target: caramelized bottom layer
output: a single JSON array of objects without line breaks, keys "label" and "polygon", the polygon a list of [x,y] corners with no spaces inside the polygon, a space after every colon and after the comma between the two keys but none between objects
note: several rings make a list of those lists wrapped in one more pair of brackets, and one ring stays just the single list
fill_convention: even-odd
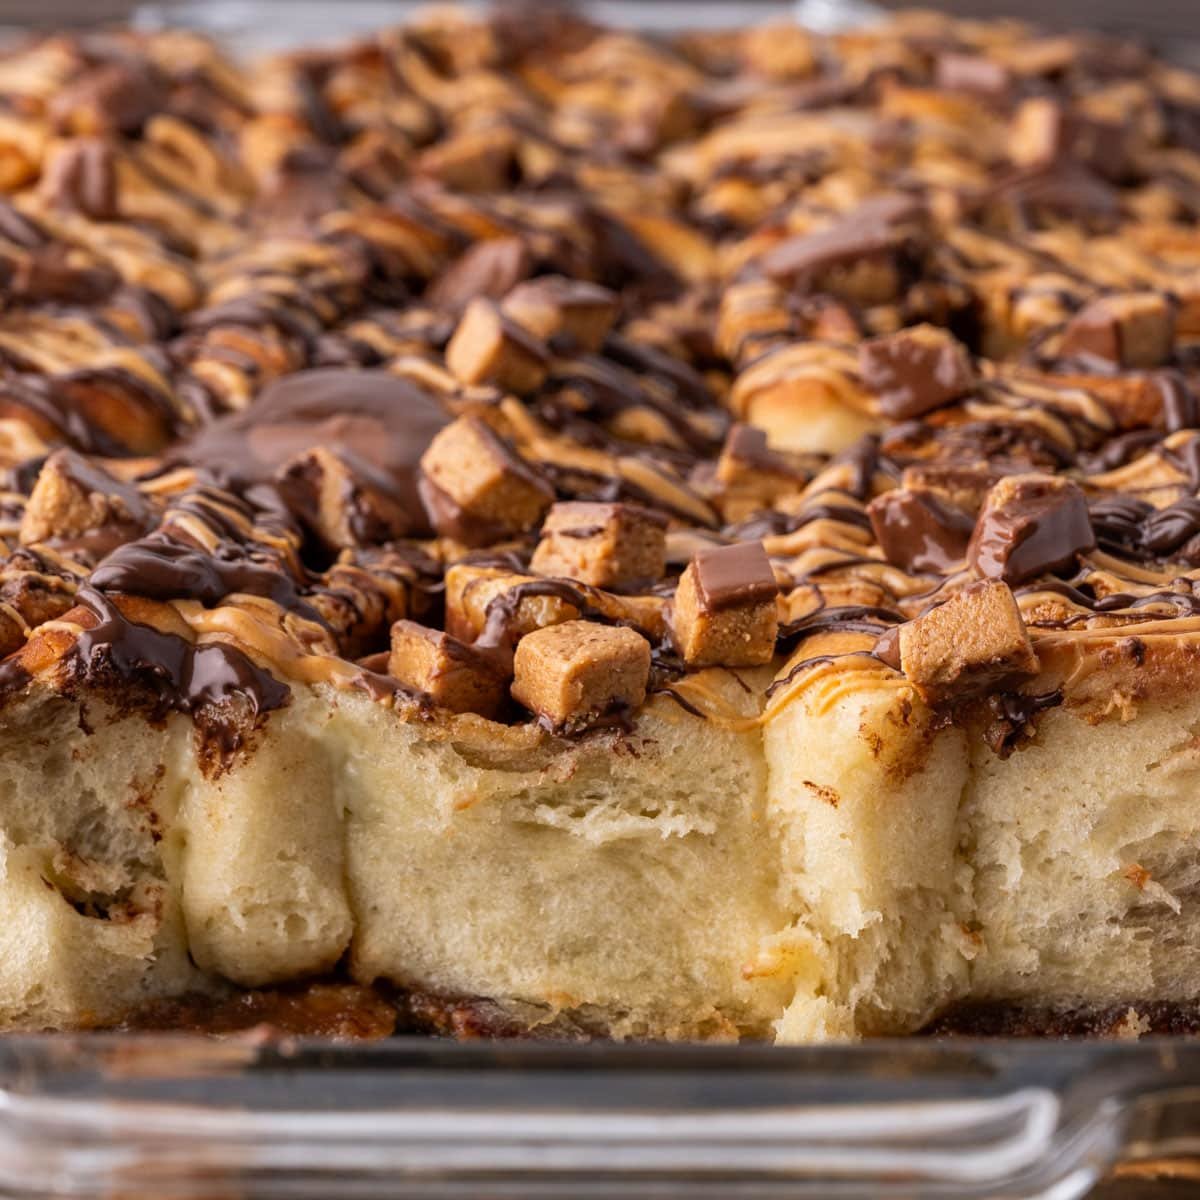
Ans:
[{"label": "caramelized bottom layer", "polygon": [[1060,1009],[998,1002],[974,1002],[956,1005],[930,1023],[922,1032],[930,1036],[997,1037],[1135,1037],[1147,1035],[1191,1035],[1200,1032],[1200,1005],[1155,1001],[1093,1009],[1085,1008]]},{"label": "caramelized bottom layer", "polygon": [[[222,998],[194,995],[155,1003],[117,1027],[123,1032],[185,1032],[217,1037],[258,1031],[266,1036],[309,1037],[371,1041],[399,1034],[429,1035],[463,1041],[486,1039],[584,1040],[604,1038],[577,1025],[531,1025],[492,999],[363,986],[332,978],[288,987],[236,991]],[[1125,1038],[1153,1035],[1194,1035],[1200,1032],[1200,1005],[1155,1001],[1101,1008],[1057,1008],[998,1001],[955,1003],[918,1032],[920,1036],[990,1038],[996,1037]]]}]

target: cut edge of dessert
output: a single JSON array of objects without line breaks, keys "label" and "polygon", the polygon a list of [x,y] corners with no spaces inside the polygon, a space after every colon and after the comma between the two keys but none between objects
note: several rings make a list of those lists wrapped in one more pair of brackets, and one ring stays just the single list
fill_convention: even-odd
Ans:
[{"label": "cut edge of dessert", "polygon": [[12,48],[0,67],[0,1027],[230,1029],[261,1022],[295,1033],[810,1041],[935,1031],[1140,1033],[1190,1027],[1200,991],[1200,406],[1200,79],[1123,42],[917,13],[828,37],[791,25],[643,38],[554,10],[472,17],[442,9],[367,40],[242,64],[190,32],[61,35]]}]

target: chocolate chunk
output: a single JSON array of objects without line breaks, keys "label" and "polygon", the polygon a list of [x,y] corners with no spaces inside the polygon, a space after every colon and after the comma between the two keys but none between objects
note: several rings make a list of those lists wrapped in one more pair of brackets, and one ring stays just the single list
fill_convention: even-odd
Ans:
[{"label": "chocolate chunk", "polygon": [[1128,129],[1123,124],[1084,117],[1080,114],[1072,114],[1066,123],[1063,138],[1066,152],[1089,166],[1107,179],[1121,183],[1131,172]]},{"label": "chocolate chunk", "polygon": [[775,596],[778,591],[778,583],[761,542],[747,542],[698,553],[694,559],[697,589],[703,609],[708,612],[715,612]]},{"label": "chocolate chunk", "polygon": [[1005,477],[991,491],[968,546],[968,561],[981,577],[1002,579],[1013,586],[1072,565],[1078,556],[1096,547],[1085,495],[1074,482],[1040,474]]},{"label": "chocolate chunk", "polygon": [[872,652],[876,658],[895,670],[901,670],[900,637],[901,625],[895,625],[886,629],[879,637]]},{"label": "chocolate chunk", "polygon": [[740,464],[760,470],[777,471],[790,466],[784,456],[770,449],[766,431],[758,427],[741,423],[736,423],[729,429],[721,454]]},{"label": "chocolate chunk", "polygon": [[759,261],[760,268],[769,277],[803,283],[825,270],[885,252],[897,250],[925,215],[925,207],[919,199],[901,194],[889,194],[867,200],[827,228],[788,239],[768,251]]},{"label": "chocolate chunk", "polygon": [[484,240],[471,247],[439,275],[428,288],[425,299],[436,307],[453,312],[462,311],[469,302],[477,297],[499,300],[521,281],[528,278],[533,268],[533,258],[524,241],[516,236]]},{"label": "chocolate chunk", "polygon": [[1168,101],[1163,105],[1164,115],[1168,128],[1169,140],[1195,154],[1200,154],[1200,104],[1192,104]]},{"label": "chocolate chunk", "polygon": [[888,561],[906,571],[945,573],[963,560],[974,526],[974,520],[965,513],[945,503],[930,493],[897,488],[881,494],[872,501],[867,509],[875,536]]},{"label": "chocolate chunk", "polygon": [[117,217],[117,186],[114,155],[111,147],[99,139],[78,139],[57,151],[50,159],[41,184],[42,193],[50,206],[77,211],[96,220],[109,220]]},{"label": "chocolate chunk", "polygon": [[962,397],[975,386],[975,374],[966,349],[949,333],[931,326],[922,325],[870,340],[859,346],[858,365],[864,384],[877,395],[882,413],[891,419],[904,420],[919,416]]},{"label": "chocolate chunk", "polygon": [[741,423],[735,423],[728,432],[722,452],[736,461],[749,466],[761,467],[766,466],[773,453],[769,450],[766,431],[757,427]]}]

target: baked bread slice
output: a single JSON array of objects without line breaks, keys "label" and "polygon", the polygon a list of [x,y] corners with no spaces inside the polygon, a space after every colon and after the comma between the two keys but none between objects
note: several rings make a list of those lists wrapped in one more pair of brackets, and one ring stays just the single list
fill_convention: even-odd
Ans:
[{"label": "baked bread slice", "polygon": [[643,39],[560,14],[482,19],[441,11],[355,45],[240,65],[200,38],[179,32],[45,38],[0,60],[0,538],[0,1028],[229,1027],[235,1013],[311,1030],[379,1034],[395,1022],[452,1034],[818,1040],[969,1025],[983,1009],[1049,1032],[1073,1021],[1137,1032],[1198,1000],[1200,527],[1200,81],[1102,38],[906,13],[874,29],[823,37],[792,27]]}]

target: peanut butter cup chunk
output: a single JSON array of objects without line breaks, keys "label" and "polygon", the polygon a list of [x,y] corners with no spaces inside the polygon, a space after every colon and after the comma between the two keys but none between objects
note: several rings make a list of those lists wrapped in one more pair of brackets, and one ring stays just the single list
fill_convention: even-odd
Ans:
[{"label": "peanut butter cup chunk", "polygon": [[870,198],[826,227],[787,239],[765,253],[758,265],[769,278],[786,282],[808,291],[823,292],[867,304],[885,303],[894,298],[902,286],[902,256],[906,248],[922,234],[927,213],[922,201],[896,192]]},{"label": "peanut butter cup chunk", "polygon": [[947,91],[965,93],[996,101],[1004,101],[1010,96],[1013,86],[1013,74],[1007,66],[982,54],[948,52],[938,55],[935,66],[935,81],[938,87]]},{"label": "peanut butter cup chunk", "polygon": [[359,474],[333,451],[318,447],[304,452],[284,465],[279,474],[280,487],[293,511],[300,513],[308,525],[326,545],[336,549],[382,543],[403,537],[411,523],[403,505]]},{"label": "peanut butter cup chunk", "polygon": [[586,621],[571,621],[529,633],[518,643],[514,661],[513,697],[556,729],[569,728],[615,711],[637,709],[645,699],[651,661],[650,645],[640,634],[626,627],[602,625]]},{"label": "peanut butter cup chunk", "polygon": [[486,239],[469,248],[433,281],[425,295],[426,302],[437,308],[460,313],[474,298],[483,297],[498,300],[529,275],[533,265],[533,258],[523,239],[513,237]]},{"label": "peanut butter cup chunk", "polygon": [[945,572],[964,559],[974,525],[972,517],[941,498],[933,491],[901,487],[887,491],[871,501],[867,510],[875,536],[888,561],[906,571],[925,572]]},{"label": "peanut butter cup chunk", "polygon": [[1002,579],[1013,587],[1043,574],[1069,567],[1079,555],[1096,547],[1085,494],[1074,482],[1054,476],[1031,474],[1005,477],[991,489],[968,546],[968,561],[977,574],[985,578]]},{"label": "peanut butter cup chunk", "polygon": [[770,505],[782,496],[799,492],[810,477],[795,457],[772,449],[769,445],[766,431],[752,425],[737,423],[730,428],[713,469],[713,478],[720,488],[719,503],[727,520],[733,520]]},{"label": "peanut butter cup chunk", "polygon": [[313,447],[326,447],[394,498],[408,515],[408,536],[431,533],[418,486],[419,462],[436,434],[451,422],[439,401],[421,386],[383,370],[326,368],[295,372],[269,383],[250,407],[215,420],[173,453],[173,461],[201,469],[235,490],[276,481],[281,466]]},{"label": "peanut butter cup chunk", "polygon": [[667,519],[661,515],[636,505],[620,503],[560,502],[551,508],[542,527],[541,538],[531,561],[531,569],[538,574],[571,578],[601,588],[630,588],[655,582],[665,569]]},{"label": "peanut butter cup chunk", "polygon": [[963,397],[976,385],[975,372],[966,348],[950,332],[931,325],[923,324],[870,340],[859,346],[858,363],[864,385],[877,396],[881,411],[889,418],[903,420],[918,417]]},{"label": "peanut butter cup chunk", "polygon": [[1011,161],[1021,166],[1048,165],[1064,155],[1067,132],[1063,110],[1057,101],[1050,97],[1033,97],[1020,104],[1011,120],[1008,143],[1008,150]]},{"label": "peanut butter cup chunk", "polygon": [[1129,171],[1129,140],[1125,123],[1099,119],[1078,109],[1070,109],[1058,98],[1039,96],[1024,101],[1017,110],[1011,124],[1009,151],[1012,161],[1022,166],[1033,167],[1052,166],[1067,159],[1086,165],[1106,177],[1120,181]]},{"label": "peanut butter cup chunk", "polygon": [[519,325],[505,317],[492,301],[478,297],[466,309],[446,349],[446,364],[457,379],[466,384],[490,384],[519,395],[527,395],[537,390],[546,378],[548,355],[541,342]]},{"label": "peanut butter cup chunk", "polygon": [[922,697],[931,704],[967,697],[1037,672],[1038,660],[1009,585],[999,581],[979,581],[953,595],[950,599],[899,628],[899,649],[901,668]]},{"label": "peanut butter cup chunk", "polygon": [[616,318],[618,303],[615,293],[601,286],[560,276],[546,276],[519,284],[505,298],[501,306],[504,315],[544,342],[562,345],[564,349],[595,353],[600,349]]},{"label": "peanut butter cup chunk", "polygon": [[1138,292],[1104,297],[1089,304],[1071,319],[1063,333],[1058,349],[1060,357],[1096,358],[1119,366],[1131,368],[1151,368],[1164,364],[1172,355],[1175,327],[1174,309],[1168,297],[1156,292]]},{"label": "peanut butter cup chunk", "polygon": [[761,542],[748,542],[697,553],[682,575],[675,597],[672,620],[673,639],[681,655],[690,666],[759,666],[771,662],[778,632],[777,594],[778,583]]},{"label": "peanut butter cup chunk", "polygon": [[391,629],[391,647],[388,663],[388,672],[403,684],[429,696],[434,703],[453,712],[473,712],[483,716],[494,716],[505,695],[508,679],[496,660],[446,633],[404,619],[394,623]]},{"label": "peanut butter cup chunk", "polygon": [[578,592],[564,581],[544,579],[511,571],[463,563],[451,566],[445,573],[446,630],[460,639],[473,642],[480,638],[493,645],[500,645],[543,627],[581,617]]},{"label": "peanut butter cup chunk", "polygon": [[941,501],[974,517],[982,507],[992,486],[996,483],[998,475],[983,464],[935,464],[907,466],[901,475],[901,486],[915,492],[932,494]]},{"label": "peanut butter cup chunk", "polygon": [[135,537],[146,531],[153,519],[153,507],[133,485],[114,479],[101,466],[66,448],[51,453],[39,473],[21,521],[19,540],[26,545],[57,539],[75,538],[106,526],[127,538]]},{"label": "peanut butter cup chunk", "polygon": [[437,532],[470,545],[484,544],[536,527],[554,498],[554,489],[478,416],[461,416],[437,434],[421,458],[423,482],[422,494]]}]

